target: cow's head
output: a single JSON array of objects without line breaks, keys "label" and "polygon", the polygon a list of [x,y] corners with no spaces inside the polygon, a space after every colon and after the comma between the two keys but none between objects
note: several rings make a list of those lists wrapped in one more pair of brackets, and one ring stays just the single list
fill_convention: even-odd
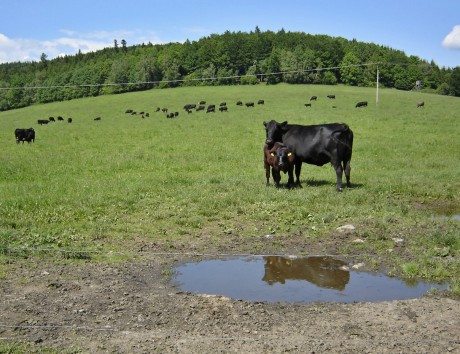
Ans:
[{"label": "cow's head", "polygon": [[284,145],[282,145],[276,150],[276,154],[278,162],[279,167],[282,171],[286,171],[286,170],[292,159],[291,157],[293,156],[292,153],[288,147]]},{"label": "cow's head", "polygon": [[284,123],[279,123],[274,120],[269,121],[271,122],[263,122],[264,125],[266,130],[266,144],[270,146],[271,146],[275,143],[273,142],[282,141],[282,136],[285,131],[285,128],[287,124],[287,121],[283,122]]}]

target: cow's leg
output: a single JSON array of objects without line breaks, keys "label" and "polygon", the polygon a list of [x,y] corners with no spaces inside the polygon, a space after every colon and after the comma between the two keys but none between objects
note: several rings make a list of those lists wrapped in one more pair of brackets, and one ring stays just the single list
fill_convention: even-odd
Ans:
[{"label": "cow's leg", "polygon": [[342,180],[343,170],[341,162],[334,164],[334,169],[335,167],[337,177],[336,188],[337,191],[342,191]]},{"label": "cow's leg", "polygon": [[347,188],[351,188],[350,177],[351,168],[350,164],[350,160],[348,160],[345,164],[345,173],[347,184]]},{"label": "cow's leg", "polygon": [[274,168],[272,168],[272,173],[274,181],[276,188],[279,188],[280,186],[280,180],[281,178],[279,170],[277,170]]},{"label": "cow's leg", "polygon": [[288,181],[286,185],[286,188],[290,188],[289,189],[293,187],[294,185],[293,168],[292,166],[290,169],[289,167],[288,174]]},{"label": "cow's leg", "polygon": [[[302,164],[302,162],[296,162],[295,165],[295,170],[296,180],[295,185],[299,187],[301,187],[300,180],[300,176]],[[294,182],[292,179],[292,183]]]},{"label": "cow's leg", "polygon": [[269,164],[265,162],[264,165],[266,177],[266,186],[269,186],[270,184],[270,166]]}]

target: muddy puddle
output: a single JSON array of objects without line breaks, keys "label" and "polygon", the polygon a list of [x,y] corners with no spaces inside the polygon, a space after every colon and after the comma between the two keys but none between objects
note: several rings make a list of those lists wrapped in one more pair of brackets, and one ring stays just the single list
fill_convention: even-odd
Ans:
[{"label": "muddy puddle", "polygon": [[447,289],[447,284],[426,283],[421,281],[406,282],[400,279],[389,277],[383,274],[366,272],[353,269],[352,265],[342,260],[327,256],[307,257],[261,256],[233,258],[207,260],[183,264],[176,267],[173,282],[174,286],[183,291],[194,293],[226,296],[235,299],[250,301],[304,303],[317,302],[374,302],[418,298],[428,293],[432,289]]}]

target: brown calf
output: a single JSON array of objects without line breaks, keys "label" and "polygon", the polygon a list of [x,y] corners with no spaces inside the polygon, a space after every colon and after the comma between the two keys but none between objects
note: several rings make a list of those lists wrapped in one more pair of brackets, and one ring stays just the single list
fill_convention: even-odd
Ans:
[{"label": "brown calf", "polygon": [[[281,177],[280,172],[289,173],[289,181],[293,181],[293,172],[295,157],[291,150],[286,146],[280,142],[276,142],[270,147],[266,143],[264,146],[264,165],[266,176],[266,185],[269,186],[270,174],[270,170],[271,168],[272,175],[276,188],[280,188],[280,183]],[[286,187],[290,188],[292,186],[288,183]]]}]

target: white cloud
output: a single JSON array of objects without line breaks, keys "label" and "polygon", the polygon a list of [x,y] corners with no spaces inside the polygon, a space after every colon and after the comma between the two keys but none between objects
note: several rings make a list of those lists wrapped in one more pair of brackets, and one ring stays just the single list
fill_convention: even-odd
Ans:
[{"label": "white cloud", "polygon": [[456,49],[460,49],[460,25],[455,25],[452,30],[444,39],[442,43],[443,46],[447,48]]},{"label": "white cloud", "polygon": [[154,44],[163,43],[153,32],[129,31],[112,31],[114,32],[101,31],[90,33],[80,33],[66,29],[59,30],[64,36],[55,39],[42,41],[34,39],[27,39],[21,38],[11,39],[0,32],[0,63],[20,61],[38,61],[42,53],[47,54],[48,60],[60,56],[77,54],[79,50],[83,53],[94,51],[113,46],[116,38],[120,44],[122,39],[126,39],[128,46],[133,45],[150,42]]}]

